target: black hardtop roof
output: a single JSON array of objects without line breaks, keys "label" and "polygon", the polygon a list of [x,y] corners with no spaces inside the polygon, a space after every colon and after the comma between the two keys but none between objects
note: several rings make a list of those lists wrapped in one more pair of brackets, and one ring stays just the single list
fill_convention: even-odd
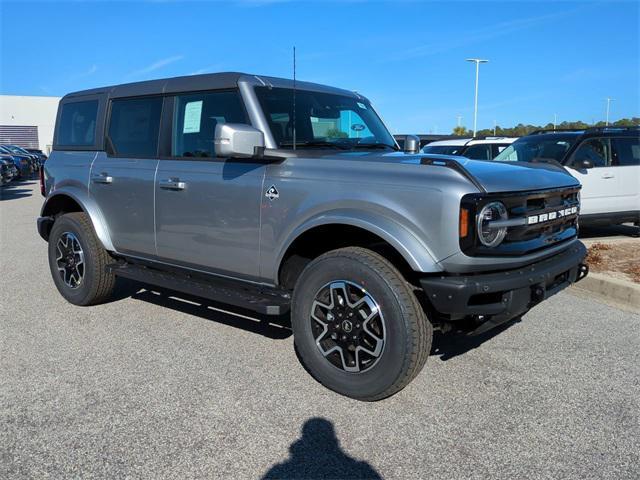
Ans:
[{"label": "black hardtop roof", "polygon": [[[237,88],[239,81],[247,81],[259,85],[288,88],[293,88],[293,80],[289,79],[237,72],[215,73],[176,77],[130,83],[102,87],[69,93],[63,97],[63,101],[72,98],[93,95],[105,94],[112,98],[196,91]],[[305,81],[296,81],[296,89],[318,91],[363,98],[355,92]]]}]

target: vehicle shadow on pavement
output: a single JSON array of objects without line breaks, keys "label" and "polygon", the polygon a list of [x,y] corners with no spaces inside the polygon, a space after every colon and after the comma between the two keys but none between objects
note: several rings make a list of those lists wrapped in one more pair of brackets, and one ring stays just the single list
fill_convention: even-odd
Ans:
[{"label": "vehicle shadow on pavement", "polygon": [[367,462],[354,459],[343,451],[336,436],[333,424],[328,419],[315,417],[306,421],[302,428],[302,436],[290,445],[289,450],[290,456],[286,461],[273,465],[262,478],[263,480],[278,479],[382,479],[381,475]]},{"label": "vehicle shadow on pavement", "polygon": [[244,310],[204,299],[173,291],[166,290],[155,287],[133,282],[123,288],[122,295],[184,313],[261,335],[273,339],[285,339],[293,335],[290,326],[289,315],[275,316],[260,315],[254,312]]},{"label": "vehicle shadow on pavement", "polygon": [[586,239],[602,237],[611,237],[616,236],[636,238],[640,236],[640,227],[630,224],[620,224],[622,225],[602,226],[581,226],[579,236],[582,239]]},{"label": "vehicle shadow on pavement", "polygon": [[[32,195],[33,190],[29,186],[34,182],[26,181],[15,181],[0,187],[0,201],[9,200],[13,200],[28,197]],[[28,187],[26,188],[19,188],[21,187]]]},{"label": "vehicle shadow on pavement", "polygon": [[455,332],[442,333],[438,331],[434,332],[431,352],[430,356],[439,356],[440,360],[445,361],[468,352],[478,347],[522,320],[520,318],[516,318],[479,335],[471,336]]}]

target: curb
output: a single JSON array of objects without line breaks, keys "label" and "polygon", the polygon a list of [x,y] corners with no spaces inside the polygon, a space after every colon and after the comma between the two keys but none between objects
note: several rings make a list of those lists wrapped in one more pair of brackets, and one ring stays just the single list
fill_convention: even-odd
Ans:
[{"label": "curb", "polygon": [[595,295],[606,300],[612,301],[625,307],[635,313],[640,313],[640,285],[626,280],[622,280],[608,276],[606,274],[590,272],[587,277],[572,286],[573,289],[585,291]]}]

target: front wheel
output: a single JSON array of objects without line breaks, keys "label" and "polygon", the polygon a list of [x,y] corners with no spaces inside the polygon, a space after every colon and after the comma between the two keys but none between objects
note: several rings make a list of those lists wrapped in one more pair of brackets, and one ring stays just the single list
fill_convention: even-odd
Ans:
[{"label": "front wheel", "polygon": [[350,247],[329,252],[312,261],[302,273],[295,286],[292,303],[292,322],[295,344],[301,359],[313,376],[325,386],[343,395],[361,400],[374,401],[390,396],[402,389],[420,372],[429,354],[432,338],[432,328],[411,287],[396,268],[382,256],[362,248]]}]

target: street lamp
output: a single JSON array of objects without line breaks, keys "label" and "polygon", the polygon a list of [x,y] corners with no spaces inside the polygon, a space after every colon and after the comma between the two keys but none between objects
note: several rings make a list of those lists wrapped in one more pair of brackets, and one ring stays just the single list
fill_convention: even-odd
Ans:
[{"label": "street lamp", "polygon": [[610,103],[615,100],[615,99],[608,97],[606,99],[607,103],[606,110],[606,126],[609,126],[609,117],[610,107]]},{"label": "street lamp", "polygon": [[481,59],[475,58],[470,58],[465,60],[466,61],[475,63],[476,67],[475,86],[474,112],[474,119],[473,136],[476,137],[477,125],[477,120],[478,98],[478,87],[479,71],[479,67],[480,63],[488,63],[488,60]]}]

